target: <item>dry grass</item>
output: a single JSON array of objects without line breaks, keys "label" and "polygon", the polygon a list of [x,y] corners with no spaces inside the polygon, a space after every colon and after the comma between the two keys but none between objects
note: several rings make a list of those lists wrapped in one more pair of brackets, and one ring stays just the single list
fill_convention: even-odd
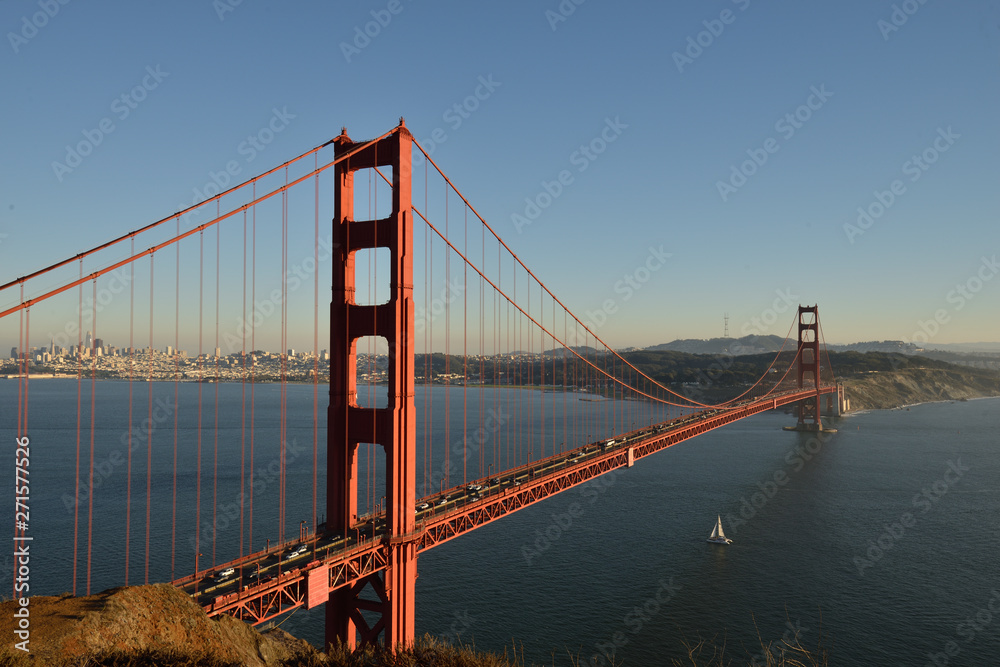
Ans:
[{"label": "dry grass", "polygon": [[673,667],[727,667],[734,665],[757,667],[828,667],[828,653],[825,649],[819,650],[810,650],[797,643],[780,642],[762,647],[756,655],[743,658],[738,661],[732,658],[727,658],[725,644],[719,645],[713,642],[700,641],[692,644],[685,644],[689,654],[685,660],[672,660]]},{"label": "dry grass", "polygon": [[[474,646],[454,645],[426,634],[407,650],[392,652],[380,647],[364,647],[352,651],[343,646],[335,647],[328,653],[284,661],[284,667],[527,667],[522,654],[516,647],[499,654],[477,651]],[[763,667],[828,667],[828,650],[821,645],[815,649],[805,648],[796,637],[769,643],[761,641],[759,650],[752,656],[746,649],[742,657],[728,657],[725,639],[715,638],[684,643],[687,653],[686,659],[670,661],[674,667],[723,667],[740,666]],[[90,656],[84,660],[64,663],[63,667],[239,667],[240,663],[218,659],[203,652],[145,650],[138,653],[111,652]],[[37,663],[19,654],[0,650],[0,667],[17,667]],[[573,667],[586,667],[591,663],[577,656],[569,655]],[[606,662],[610,667],[620,667],[623,663],[616,659]]]},{"label": "dry grass", "polygon": [[523,667],[523,660],[515,656],[509,656],[505,650],[501,655],[476,651],[473,646],[452,645],[428,634],[416,641],[412,648],[396,652],[390,651],[380,647],[363,647],[352,651],[343,646],[333,647],[325,656],[302,658],[285,662],[285,667]]},{"label": "dry grass", "polygon": [[[816,649],[803,646],[797,634],[777,641],[765,642],[757,629],[759,648],[753,655],[748,649],[744,650],[745,656],[738,659],[727,658],[725,637],[720,641],[716,638],[694,642],[683,641],[688,654],[685,660],[672,659],[671,664],[675,667],[726,667],[733,665],[752,667],[828,667],[829,649],[824,647],[822,629],[818,635]],[[754,624],[756,629],[756,618]]]},{"label": "dry grass", "polygon": [[[158,667],[166,665],[174,667],[241,667],[241,663],[218,659],[203,652],[188,652],[147,649],[137,652],[109,651],[77,660],[62,663],[61,667]],[[19,667],[23,665],[35,665],[40,663],[18,654],[4,653],[0,655],[0,667]]]}]

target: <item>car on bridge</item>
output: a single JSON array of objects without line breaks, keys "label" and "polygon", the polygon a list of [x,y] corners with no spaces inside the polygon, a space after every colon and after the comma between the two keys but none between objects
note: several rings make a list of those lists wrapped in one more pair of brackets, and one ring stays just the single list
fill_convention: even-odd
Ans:
[{"label": "car on bridge", "polygon": [[289,553],[285,556],[284,560],[287,561],[294,559],[304,554],[308,551],[308,545],[301,545]]},{"label": "car on bridge", "polygon": [[229,567],[217,573],[214,578],[214,583],[218,584],[228,580],[235,575],[235,568]]}]

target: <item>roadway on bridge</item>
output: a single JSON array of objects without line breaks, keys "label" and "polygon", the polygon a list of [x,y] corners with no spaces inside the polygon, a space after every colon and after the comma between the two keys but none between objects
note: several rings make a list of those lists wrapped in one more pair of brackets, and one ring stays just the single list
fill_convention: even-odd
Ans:
[{"label": "roadway on bridge", "polygon": [[[305,570],[319,562],[334,562],[345,559],[348,554],[367,545],[375,547],[388,537],[384,511],[362,517],[346,536],[324,532],[322,524],[318,534],[244,557],[240,560],[218,566],[194,576],[174,582],[204,607],[210,608],[217,599],[240,593],[239,597],[268,595],[269,589],[278,588],[290,578],[300,578]],[[445,522],[450,516],[460,515],[476,504],[510,492],[527,483],[541,482],[564,475],[569,468],[585,467],[588,461],[637,444],[737,410],[745,405],[741,404],[726,408],[695,412],[672,420],[628,433],[613,439],[601,440],[506,471],[496,476],[475,480],[420,499],[414,509],[418,532],[429,523]]]}]

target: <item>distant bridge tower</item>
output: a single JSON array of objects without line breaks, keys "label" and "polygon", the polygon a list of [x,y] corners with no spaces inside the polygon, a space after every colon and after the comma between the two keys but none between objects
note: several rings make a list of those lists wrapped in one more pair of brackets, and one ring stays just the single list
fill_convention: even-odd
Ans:
[{"label": "distant bridge tower", "polygon": [[806,307],[800,305],[798,309],[798,351],[797,380],[799,389],[807,388],[810,381],[816,390],[815,396],[799,401],[798,419],[796,430],[813,431],[822,431],[820,396],[820,360],[818,306]]},{"label": "distant bridge tower", "polygon": [[[330,403],[328,417],[327,529],[347,536],[357,523],[358,477],[358,444],[379,443],[385,450],[386,537],[382,546],[386,560],[385,574],[376,572],[348,586],[331,591],[326,606],[326,643],[339,639],[351,646],[376,642],[380,633],[387,648],[412,644],[414,638],[416,557],[414,505],[416,493],[416,414],[414,404],[414,332],[412,219],[411,204],[411,155],[413,138],[401,118],[399,126],[389,135],[340,162],[335,167],[335,218],[333,222],[333,292],[331,306]],[[361,408],[357,403],[356,372],[356,341],[363,336],[380,336],[389,343],[388,406],[383,408]],[[358,221],[354,219],[354,171],[382,166],[392,168],[392,213],[382,220]],[[387,304],[360,305],[355,302],[355,252],[378,247],[387,248],[391,256],[390,295]],[[336,157],[344,155],[359,147],[347,136],[346,129],[334,140]],[[376,599],[360,597],[368,586]],[[379,620],[368,624],[375,614]]]}]

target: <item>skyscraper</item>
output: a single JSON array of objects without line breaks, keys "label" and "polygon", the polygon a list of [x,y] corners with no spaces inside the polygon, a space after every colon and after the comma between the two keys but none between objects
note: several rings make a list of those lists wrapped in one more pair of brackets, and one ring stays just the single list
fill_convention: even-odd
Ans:
[{"label": "skyscraper", "polygon": [[92,332],[88,330],[86,340],[86,348],[88,349],[92,349],[93,345]]}]

